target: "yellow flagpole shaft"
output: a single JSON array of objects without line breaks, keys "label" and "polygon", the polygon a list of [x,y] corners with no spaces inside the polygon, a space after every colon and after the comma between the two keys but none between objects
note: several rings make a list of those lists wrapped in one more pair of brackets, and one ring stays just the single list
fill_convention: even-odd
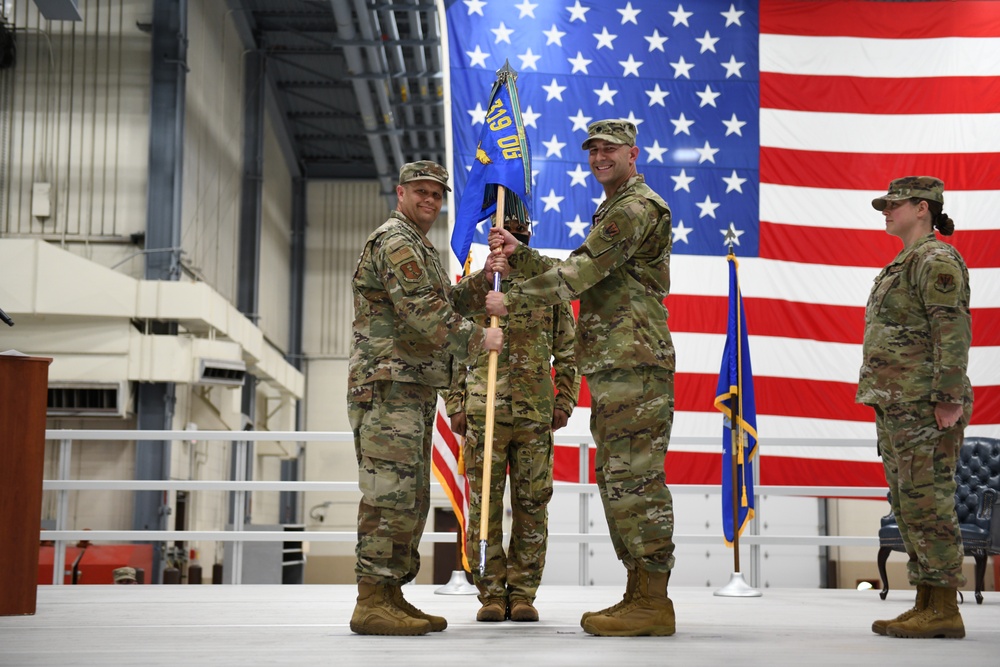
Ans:
[{"label": "yellow flagpole shaft", "polygon": [[[485,572],[487,541],[489,518],[493,439],[495,415],[495,406],[496,386],[499,352],[495,350],[489,351],[488,366],[484,443],[484,464],[483,469],[480,514],[480,550],[479,569],[481,577]],[[498,186],[496,214],[494,220],[494,228],[503,228],[505,190],[504,186]],[[492,315],[490,319],[490,327],[495,328],[499,326],[499,317]]]}]

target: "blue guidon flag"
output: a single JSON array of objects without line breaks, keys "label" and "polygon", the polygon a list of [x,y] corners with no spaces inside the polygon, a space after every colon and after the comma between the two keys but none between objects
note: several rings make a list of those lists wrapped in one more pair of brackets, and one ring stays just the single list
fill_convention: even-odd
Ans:
[{"label": "blue guidon flag", "polygon": [[[531,173],[530,149],[523,125],[516,84],[517,74],[506,62],[504,67],[497,71],[497,78],[491,89],[481,130],[470,165],[467,178],[464,182],[453,229],[451,245],[456,257],[465,265],[478,224],[493,215],[497,208],[499,187],[505,188],[504,215],[515,215],[523,221],[530,221]],[[484,233],[481,225],[478,230],[481,239]]]},{"label": "blue guidon flag", "polygon": [[729,268],[730,292],[727,330],[714,406],[724,414],[721,487],[722,491],[722,512],[724,537],[727,544],[732,544],[736,536],[741,534],[754,514],[755,503],[754,498],[753,462],[757,452],[757,437],[755,395],[747,327],[739,281],[736,256],[731,254],[727,256]]}]

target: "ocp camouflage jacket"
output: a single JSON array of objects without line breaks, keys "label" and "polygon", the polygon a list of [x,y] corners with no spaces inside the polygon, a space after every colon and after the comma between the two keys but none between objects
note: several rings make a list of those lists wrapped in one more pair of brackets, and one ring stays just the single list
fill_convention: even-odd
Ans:
[{"label": "ocp camouflage jacket", "polygon": [[969,273],[961,256],[951,245],[940,241],[931,233],[904,249],[876,277],[867,305],[862,364],[856,402],[873,405],[922,400],[959,404],[972,398],[972,389],[967,373],[971,334]]},{"label": "ocp camouflage jacket", "polygon": [[354,312],[352,353],[349,364],[349,388],[355,388],[380,380],[392,380],[444,388],[451,383],[452,354],[462,362],[470,362],[483,348],[486,330],[459,315],[481,303],[490,286],[484,277],[461,286],[452,286],[435,249],[419,228],[398,211],[393,211],[388,220],[371,234],[359,259],[353,279]]},{"label": "ocp camouflage jacket", "polygon": [[521,246],[514,255],[525,267],[525,272],[536,272],[539,267],[548,270],[513,287],[503,299],[509,310],[517,311],[580,298],[580,312],[577,328],[576,357],[580,372],[585,375],[614,368],[653,366],[674,370],[675,353],[667,323],[668,314],[663,301],[670,291],[669,262],[672,239],[671,215],[667,204],[637,175],[626,182],[615,194],[600,205],[595,213],[591,230],[582,245],[561,263]]}]

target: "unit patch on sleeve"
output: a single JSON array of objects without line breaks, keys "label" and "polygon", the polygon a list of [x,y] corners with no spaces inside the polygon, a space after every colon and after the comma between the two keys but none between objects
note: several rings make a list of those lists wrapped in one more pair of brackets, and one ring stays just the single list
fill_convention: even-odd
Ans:
[{"label": "unit patch on sleeve", "polygon": [[418,281],[422,276],[422,270],[419,264],[416,260],[411,260],[399,266],[401,274],[403,274],[404,278],[410,281]]},{"label": "unit patch on sleeve", "polygon": [[934,283],[934,287],[939,293],[946,294],[956,290],[956,284],[955,277],[947,273],[939,273],[936,278]]},{"label": "unit patch on sleeve", "polygon": [[618,225],[614,222],[610,222],[601,229],[599,233],[604,240],[611,242],[620,232]]}]

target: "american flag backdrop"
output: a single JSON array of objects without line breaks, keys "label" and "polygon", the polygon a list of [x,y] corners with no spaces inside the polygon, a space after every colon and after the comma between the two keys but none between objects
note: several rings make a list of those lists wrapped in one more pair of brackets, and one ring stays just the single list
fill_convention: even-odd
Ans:
[{"label": "american flag backdrop", "polygon": [[[496,71],[508,59],[515,70],[524,124],[532,150],[534,247],[560,258],[581,244],[603,191],[590,174],[582,144],[588,121],[612,117],[628,118],[638,125],[639,171],[673,209],[672,292],[667,301],[677,357],[675,436],[721,437],[721,415],[712,407],[726,330],[728,283],[725,232],[734,230],[754,368],[762,484],[882,485],[885,481],[875,449],[843,447],[822,440],[875,437],[872,411],[854,403],[866,302],[873,279],[901,248],[870,203],[896,176],[934,174],[946,182],[945,210],[957,223],[951,241],[966,258],[972,281],[973,341],[969,371],[976,392],[971,434],[1000,437],[1000,28],[1000,2],[823,2],[700,0],[445,0],[447,96],[454,189],[451,212],[461,198]],[[716,484],[720,477],[720,456],[673,445],[667,459],[667,481]],[[556,479],[578,480],[577,451],[557,447]],[[588,393],[584,390],[569,432],[587,433]],[[767,449],[767,438],[801,438],[802,446]],[[474,265],[480,265],[484,246],[474,246]],[[483,228],[473,242],[486,240]]]}]

